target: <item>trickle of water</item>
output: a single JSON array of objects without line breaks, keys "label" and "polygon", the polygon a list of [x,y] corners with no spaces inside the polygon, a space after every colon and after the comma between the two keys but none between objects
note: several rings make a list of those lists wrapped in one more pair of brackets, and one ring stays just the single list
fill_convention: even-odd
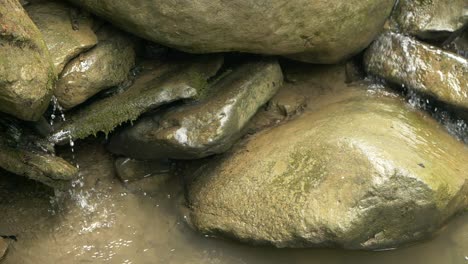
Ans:
[{"label": "trickle of water", "polygon": [[433,118],[434,118],[446,128],[448,132],[464,143],[468,144],[468,126],[467,122],[462,119],[455,117],[449,112],[443,109],[437,108],[431,100],[422,97],[417,93],[411,90],[408,90],[407,97],[408,102],[412,107],[424,110],[431,114]]}]

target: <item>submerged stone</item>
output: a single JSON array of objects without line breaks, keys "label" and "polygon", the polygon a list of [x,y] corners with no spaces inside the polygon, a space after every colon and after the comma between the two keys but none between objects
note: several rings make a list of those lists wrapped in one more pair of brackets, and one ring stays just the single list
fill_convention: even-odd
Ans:
[{"label": "submerged stone", "polygon": [[[395,247],[401,244],[423,238],[433,233],[454,214],[467,208],[468,148],[452,137],[434,120],[424,113],[413,109],[397,96],[383,89],[374,89],[363,87],[346,87],[337,93],[330,90],[317,91],[309,103],[310,107],[300,116],[293,120],[251,136],[226,154],[214,158],[193,171],[193,178],[188,187],[188,198],[193,226],[203,234],[227,237],[254,244],[269,244],[279,247],[341,247],[351,249],[378,249]],[[305,80],[311,90],[319,90],[321,86],[314,86],[311,81]]]},{"label": "submerged stone", "polygon": [[132,158],[118,158],[115,162],[115,166],[117,175],[129,191],[136,192],[151,193],[160,190],[163,185],[171,178],[171,163],[167,160],[147,161],[131,159]]},{"label": "submerged stone", "polygon": [[392,18],[395,21],[402,32],[423,38],[436,38],[445,37],[461,28],[464,24],[468,22],[468,6],[466,0],[399,0],[397,5],[393,13]]},{"label": "submerged stone", "polygon": [[367,51],[364,58],[366,70],[370,73],[378,76],[397,84],[429,95],[448,104],[468,109],[468,60],[460,56],[423,43],[409,37],[393,33],[387,33],[379,37],[370,47]]},{"label": "submerged stone", "polygon": [[257,62],[246,63],[225,74],[206,90],[206,98],[195,104],[172,109],[165,113],[143,118],[131,126],[114,135],[108,148],[113,152],[137,158],[153,159],[164,158],[187,159],[201,158],[226,151],[241,135],[248,122],[261,106],[265,104],[277,91],[282,84],[283,78],[280,67],[276,60],[265,60]]},{"label": "submerged stone", "polygon": [[61,124],[56,131],[50,138],[51,142],[62,143],[70,139],[81,139],[99,132],[109,133],[116,127],[125,122],[130,121],[135,121],[141,114],[177,100],[195,98],[204,90],[208,78],[214,76],[221,66],[223,61],[222,57],[218,55],[207,55],[205,56],[195,56],[184,59],[171,59],[166,62],[160,63],[154,63],[145,70],[143,68],[143,73],[137,77],[132,86],[121,93],[103,99],[95,102],[71,114],[67,121]]},{"label": "submerged stone", "polygon": [[97,44],[97,38],[92,29],[93,21],[89,15],[80,15],[76,18],[80,28],[74,29],[72,22],[73,20],[72,15],[74,8],[62,3],[54,2],[47,2],[29,5],[26,9],[29,15],[44,36],[44,40],[49,50],[57,75],[61,73],[66,63],[71,59],[75,57],[82,52],[92,47]]},{"label": "submerged stone", "polygon": [[127,31],[161,44],[188,52],[197,53],[207,53],[231,51],[291,56],[297,59],[318,63],[333,63],[354,55],[365,48],[379,32],[390,13],[394,4],[395,0],[383,0],[365,1],[317,0],[312,4],[299,0],[253,1],[249,0],[225,1],[204,0],[179,2],[151,0],[118,1],[110,0],[71,0]]},{"label": "submerged stone", "polygon": [[46,140],[41,138],[28,129],[22,128],[18,123],[11,119],[2,119],[0,122],[0,166],[6,170],[19,175],[25,176],[29,178],[43,183],[54,188],[62,189],[66,188],[70,181],[74,179],[78,173],[78,169],[63,159],[53,154],[53,148]]},{"label": "submerged stone", "polygon": [[130,71],[135,63],[135,55],[134,44],[128,35],[109,26],[105,26],[98,31],[99,43],[91,50],[81,54],[66,65],[59,79],[54,93],[62,107],[69,109],[85,101],[102,90],[115,86],[125,81],[128,77]]},{"label": "submerged stone", "polygon": [[39,119],[46,109],[51,99],[54,82],[56,77],[53,65],[49,56],[49,52],[40,32],[28,16],[20,4],[17,0],[3,0],[0,6],[0,111],[7,113],[24,120],[34,121]]}]

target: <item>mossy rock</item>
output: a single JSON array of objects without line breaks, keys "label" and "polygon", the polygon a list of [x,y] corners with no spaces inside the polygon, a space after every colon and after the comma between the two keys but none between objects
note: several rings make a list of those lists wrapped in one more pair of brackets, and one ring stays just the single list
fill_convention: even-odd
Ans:
[{"label": "mossy rock", "polygon": [[165,158],[188,159],[200,158],[224,152],[232,146],[242,135],[247,124],[261,106],[265,104],[278,90],[282,86],[283,78],[279,64],[273,59],[265,59],[258,61],[253,61],[237,66],[210,84],[204,92],[204,98],[193,104],[170,109],[163,113],[158,113],[141,119],[113,136],[110,143],[109,148],[112,152],[142,159],[154,159]]},{"label": "mossy rock", "polygon": [[45,111],[50,101],[56,76],[53,64],[52,64],[47,47],[39,30],[28,16],[17,0],[4,0],[0,6],[0,15],[1,19],[0,26],[0,111],[6,113],[10,114],[24,120],[33,121],[38,120]]},{"label": "mossy rock", "polygon": [[206,88],[206,84],[208,79],[216,74],[223,62],[222,56],[216,55],[202,55],[200,56],[189,56],[185,58],[169,59],[165,62],[159,61],[149,64],[137,78],[131,86],[121,93],[94,102],[72,113],[67,119],[67,121],[60,124],[56,130],[50,138],[51,142],[61,143],[66,142],[70,139],[82,139],[100,132],[107,134],[122,123],[135,121],[141,114],[178,100],[196,98],[202,90]]}]

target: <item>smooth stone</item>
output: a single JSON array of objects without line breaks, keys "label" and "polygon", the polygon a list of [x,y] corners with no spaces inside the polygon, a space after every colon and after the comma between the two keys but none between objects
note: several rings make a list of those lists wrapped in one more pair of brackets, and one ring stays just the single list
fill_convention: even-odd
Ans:
[{"label": "smooth stone", "polygon": [[173,1],[147,0],[122,1],[106,0],[71,0],[71,1],[108,20],[125,30],[139,36],[173,48],[192,53],[206,53],[238,51],[242,52],[289,56],[301,60],[317,63],[334,63],[352,56],[367,47],[379,32],[390,13],[395,2],[394,0],[355,1],[327,0],[316,0],[313,4],[298,0],[254,1],[247,0],[227,1],[217,1],[205,0],[177,2]]},{"label": "smooth stone", "polygon": [[115,162],[115,166],[117,175],[127,189],[133,192],[151,193],[160,190],[167,182],[171,177],[171,163],[167,160],[154,160],[150,161],[142,160],[137,160],[129,158],[118,158]]},{"label": "smooth stone", "polygon": [[403,99],[385,89],[370,88],[366,85],[335,90],[322,90],[307,79],[301,86],[308,85],[314,94],[305,113],[290,121],[253,135],[238,144],[232,151],[212,159],[191,172],[192,179],[188,186],[188,196],[191,224],[200,232],[209,236],[222,236],[253,244],[269,244],[278,247],[337,247],[351,249],[381,249],[398,247],[402,244],[427,237],[440,228],[451,216],[467,208],[468,180],[468,148],[451,136],[430,116],[409,106]]},{"label": "smooth stone", "polygon": [[462,57],[416,40],[412,38],[394,33],[386,33],[379,37],[370,47],[366,52],[364,58],[364,63],[368,73],[373,74],[397,84],[431,96],[441,101],[451,105],[463,108],[468,109],[468,60]]},{"label": "smooth stone", "polygon": [[17,0],[4,0],[0,6],[0,16],[1,20],[0,27],[0,112],[7,113],[24,120],[33,121],[38,120],[45,111],[51,99],[54,84],[56,77],[55,70],[51,61],[47,47],[39,30],[31,20]]},{"label": "smooth stone", "polygon": [[9,244],[5,239],[0,237],[0,261],[2,261],[4,259],[9,246]]},{"label": "smooth stone", "polygon": [[206,90],[206,97],[195,104],[172,109],[162,114],[158,113],[141,119],[112,137],[109,147],[111,152],[136,158],[147,159],[172,158],[177,159],[192,159],[201,158],[226,151],[238,140],[247,124],[261,106],[265,104],[278,90],[282,84],[283,78],[280,67],[276,60],[269,59],[256,62],[251,62],[238,66],[226,73]]},{"label": "smooth stone", "polygon": [[141,114],[178,100],[195,98],[206,88],[207,80],[216,74],[223,62],[223,57],[219,55],[201,55],[180,59],[176,58],[147,64],[143,71],[129,88],[122,92],[95,102],[80,109],[69,116],[66,121],[59,125],[50,137],[51,142],[64,143],[71,139],[82,139],[91,135],[95,135],[99,132],[109,133],[122,123],[135,121]]},{"label": "smooth stone", "polygon": [[426,39],[445,37],[458,30],[466,23],[468,22],[468,6],[466,0],[441,0],[419,1],[413,0],[399,0],[392,14],[392,20],[396,22],[401,32]]},{"label": "smooth stone", "polygon": [[26,10],[33,21],[39,29],[43,36],[56,70],[57,76],[61,73],[66,63],[82,52],[87,50],[97,44],[98,40],[96,35],[92,29],[93,23],[91,16],[79,15],[76,22],[80,27],[75,30],[72,23],[74,18],[71,17],[74,8],[62,3],[54,2],[47,2],[36,4],[28,5]]},{"label": "smooth stone", "polygon": [[105,26],[97,32],[98,36],[99,42],[94,48],[80,55],[68,63],[60,76],[54,93],[57,98],[60,105],[66,109],[69,109],[82,103],[92,96],[105,89],[118,85],[126,80],[131,70],[135,64],[135,55],[134,44],[131,38],[126,34],[108,26]]},{"label": "smooth stone", "polygon": [[9,118],[1,118],[0,123],[0,167],[15,174],[27,177],[40,182],[51,187],[59,189],[64,189],[68,187],[71,180],[75,179],[78,175],[78,169],[63,159],[54,155],[52,146],[44,139],[35,134],[30,129],[24,128],[17,122]]}]

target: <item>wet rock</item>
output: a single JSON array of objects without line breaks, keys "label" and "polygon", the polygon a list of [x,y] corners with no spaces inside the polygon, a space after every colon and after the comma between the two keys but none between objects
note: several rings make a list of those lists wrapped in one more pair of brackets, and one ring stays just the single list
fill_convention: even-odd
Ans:
[{"label": "wet rock", "polygon": [[450,39],[446,44],[445,48],[459,55],[468,59],[468,25],[467,23],[467,27],[462,31],[455,33],[454,34],[453,38]]},{"label": "wet rock", "polygon": [[55,78],[54,68],[50,59],[48,50],[40,32],[28,16],[17,0],[4,0],[0,6],[0,111],[10,114],[24,120],[34,121],[40,118],[48,106],[52,93]]},{"label": "wet rock", "polygon": [[60,143],[67,142],[68,138],[75,139],[79,139],[102,132],[107,133],[111,132],[114,128],[127,121],[134,121],[143,113],[172,102],[183,99],[188,99],[198,97],[205,87],[207,79],[216,74],[221,65],[223,60],[221,56],[215,55],[207,55],[205,56],[197,56],[187,59],[171,59],[164,63],[156,62],[152,64],[148,64],[141,74],[134,82],[133,85],[121,93],[115,95],[95,102],[73,113],[67,121],[58,126],[55,133],[49,138],[53,142]]},{"label": "wet rock", "polygon": [[364,87],[346,87],[338,93],[329,92],[322,93],[309,102],[312,107],[298,118],[252,136],[240,143],[231,151],[210,161],[196,169],[188,191],[188,196],[193,226],[204,234],[228,237],[254,244],[270,244],[280,247],[342,247],[352,249],[374,249],[394,247],[404,243],[423,238],[435,231],[450,217],[467,206],[468,148],[452,137],[434,120],[424,113],[413,109],[397,96],[383,89],[375,89]]},{"label": "wet rock", "polygon": [[37,26],[44,37],[44,40],[49,50],[57,75],[61,73],[66,63],[71,59],[75,57],[82,52],[92,47],[97,44],[97,38],[92,29],[93,21],[89,15],[82,15],[78,17],[79,29],[75,31],[72,25],[72,20],[71,15],[73,8],[62,3],[54,2],[41,3],[29,5],[26,10],[33,21]]},{"label": "wet rock", "polygon": [[81,54],[66,65],[57,83],[55,94],[61,106],[67,109],[71,108],[83,102],[100,91],[117,85],[125,81],[131,69],[135,63],[135,54],[134,45],[129,36],[110,27],[104,27],[98,32],[99,42],[94,48],[87,52]]},{"label": "wet rock", "polygon": [[158,160],[148,161],[136,160],[129,158],[118,158],[115,162],[115,166],[117,175],[124,184],[126,188],[133,192],[138,192],[149,193],[157,191],[171,178],[170,170],[171,170],[170,162],[167,160]]},{"label": "wet rock", "polygon": [[436,38],[445,37],[461,28],[468,20],[468,6],[466,0],[423,0],[419,1],[411,0],[399,0],[391,18],[395,21],[402,32],[423,38]]},{"label": "wet rock", "polygon": [[291,117],[301,113],[307,105],[307,97],[299,90],[294,87],[289,88],[291,89],[280,89],[276,95],[268,102],[267,110],[275,112],[284,117]]},{"label": "wet rock", "polygon": [[305,61],[319,63],[333,63],[357,53],[368,45],[381,29],[394,4],[394,0],[359,1],[319,0],[311,4],[296,0],[283,0],[258,2],[249,0],[237,1],[185,1],[182,9],[180,3],[168,1],[140,0],[130,2],[106,0],[102,1],[86,0],[71,0],[74,2],[107,19],[127,31],[161,44],[188,52],[197,53],[207,53],[229,51],[236,51],[265,54],[286,55]]},{"label": "wet rock", "polygon": [[0,237],[0,261],[2,261],[4,259],[9,246],[8,242],[5,239]]},{"label": "wet rock", "polygon": [[53,150],[53,146],[46,140],[36,135],[29,129],[21,127],[21,124],[12,119],[0,119],[0,166],[6,170],[29,178],[43,183],[54,188],[63,189],[69,185],[69,181],[73,179],[78,175],[78,169],[60,157],[54,155]]},{"label": "wet rock", "polygon": [[439,100],[452,105],[468,109],[468,61],[464,58],[418,41],[412,38],[393,33],[389,33],[381,36],[375,41],[367,51],[365,55],[365,67],[368,72],[388,80],[399,85],[410,88],[429,95]]},{"label": "wet rock", "polygon": [[223,77],[208,88],[206,98],[193,105],[172,109],[163,114],[159,114],[141,119],[112,138],[109,148],[112,152],[138,158],[154,159],[163,158],[189,159],[200,158],[226,151],[242,135],[242,131],[248,122],[261,106],[265,104],[277,91],[282,83],[282,75],[280,67],[275,60],[266,60],[258,62],[246,63],[226,73]]}]

